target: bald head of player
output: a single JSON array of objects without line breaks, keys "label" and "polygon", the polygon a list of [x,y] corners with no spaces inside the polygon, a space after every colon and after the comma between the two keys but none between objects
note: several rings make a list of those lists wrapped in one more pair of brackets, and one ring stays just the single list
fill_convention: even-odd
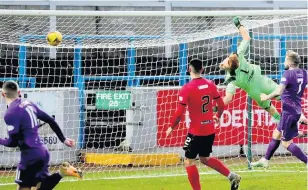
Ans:
[{"label": "bald head of player", "polygon": [[200,78],[201,76],[201,74],[203,71],[204,70],[202,61],[198,59],[194,59],[190,61],[189,64],[189,71],[191,78]]},{"label": "bald head of player", "polygon": [[286,54],[286,56],[284,64],[285,70],[294,69],[292,68],[297,68],[299,64],[301,61],[301,59],[299,55],[297,55],[299,54],[291,50],[288,50]]},{"label": "bald head of player", "polygon": [[2,89],[2,96],[3,96],[5,100],[8,104],[19,98],[20,93],[18,84],[14,81],[7,81],[3,84]]}]

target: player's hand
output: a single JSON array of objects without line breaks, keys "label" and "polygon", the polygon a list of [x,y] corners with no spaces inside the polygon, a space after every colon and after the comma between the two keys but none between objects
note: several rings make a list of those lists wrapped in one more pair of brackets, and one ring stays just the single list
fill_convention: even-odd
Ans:
[{"label": "player's hand", "polygon": [[166,132],[166,137],[168,137],[172,132],[174,130],[170,127],[169,127]]},{"label": "player's hand", "polygon": [[74,147],[75,145],[75,141],[72,139],[66,138],[66,140],[64,142],[65,145],[69,147]]},{"label": "player's hand", "polygon": [[233,18],[233,21],[235,25],[238,29],[242,26],[244,25],[241,25],[240,21],[240,17],[237,16]]},{"label": "player's hand", "polygon": [[219,125],[220,119],[216,116],[213,117],[213,118],[215,126],[216,127]]},{"label": "player's hand", "polygon": [[265,101],[268,100],[268,96],[265,94],[261,93],[260,96],[261,101]]}]

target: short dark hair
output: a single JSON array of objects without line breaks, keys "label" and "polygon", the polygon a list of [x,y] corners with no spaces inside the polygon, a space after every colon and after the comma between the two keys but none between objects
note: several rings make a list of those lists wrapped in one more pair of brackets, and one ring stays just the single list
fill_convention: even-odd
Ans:
[{"label": "short dark hair", "polygon": [[19,87],[17,83],[14,81],[9,80],[11,81],[7,81],[3,84],[2,88],[3,90],[3,94],[4,92],[6,96],[8,98],[17,98],[18,96]]},{"label": "short dark hair", "polygon": [[203,67],[203,64],[201,60],[199,59],[192,59],[189,63],[189,65],[193,67],[195,73],[200,73]]}]

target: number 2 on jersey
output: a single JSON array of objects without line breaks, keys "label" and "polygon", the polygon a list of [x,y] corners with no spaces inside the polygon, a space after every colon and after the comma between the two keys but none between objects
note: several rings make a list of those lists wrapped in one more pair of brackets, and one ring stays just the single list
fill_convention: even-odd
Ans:
[{"label": "number 2 on jersey", "polygon": [[202,112],[203,114],[209,111],[207,108],[207,104],[208,105],[210,101],[210,97],[207,95],[202,97],[202,101],[204,101],[202,104]]},{"label": "number 2 on jersey", "polygon": [[303,78],[298,78],[300,79],[297,79],[298,84],[299,82],[299,88],[297,94],[299,94],[300,93],[303,82]]}]

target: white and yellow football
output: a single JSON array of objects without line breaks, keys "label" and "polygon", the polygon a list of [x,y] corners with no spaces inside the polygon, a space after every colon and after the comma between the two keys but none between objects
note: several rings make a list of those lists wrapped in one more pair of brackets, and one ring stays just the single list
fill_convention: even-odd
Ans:
[{"label": "white and yellow football", "polygon": [[56,46],[59,45],[62,41],[62,35],[61,33],[57,31],[52,31],[54,32],[49,32],[46,37],[48,44],[52,46]]}]

